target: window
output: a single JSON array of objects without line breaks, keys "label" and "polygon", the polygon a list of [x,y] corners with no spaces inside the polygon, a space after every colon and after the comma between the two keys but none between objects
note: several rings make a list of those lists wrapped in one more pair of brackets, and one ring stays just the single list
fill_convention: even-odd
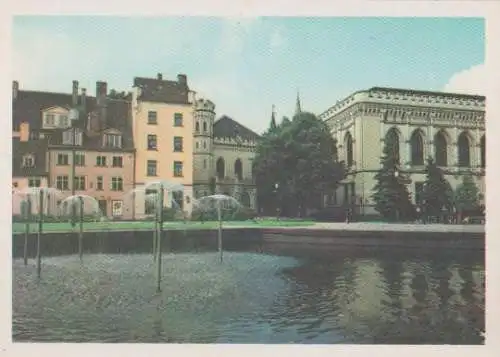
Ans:
[{"label": "window", "polygon": [[85,191],[86,187],[85,189],[85,176],[75,176],[74,182],[75,188],[75,190],[80,191]]},{"label": "window", "polygon": [[119,200],[113,200],[112,203],[112,214],[114,217],[119,216],[121,216],[123,213],[123,201]]},{"label": "window", "polygon": [[97,156],[96,159],[96,166],[103,167],[107,166],[106,165],[106,156]]},{"label": "window", "polygon": [[174,165],[173,172],[174,177],[182,177],[183,175],[183,163],[179,161],[174,161]]},{"label": "window", "polygon": [[146,215],[150,215],[154,214],[156,205],[156,203],[154,199],[152,199],[153,195],[157,193],[156,189],[146,189],[145,192],[146,197],[145,202],[144,210]]},{"label": "window", "polygon": [[157,124],[157,112],[155,111],[148,111],[148,124]]},{"label": "window", "polygon": [[199,122],[196,122],[195,127],[195,131],[198,132],[200,131],[200,127]]},{"label": "window", "polygon": [[207,130],[207,124],[205,121],[203,124],[203,130],[206,134]]},{"label": "window", "polygon": [[34,155],[31,154],[23,156],[22,165],[24,167],[33,167],[35,166],[35,162]]},{"label": "window", "polygon": [[114,191],[123,191],[123,181],[122,177],[112,177],[111,184],[111,190]]},{"label": "window", "polygon": [[112,161],[112,166],[115,167],[123,167],[123,157],[119,156],[113,156]]},{"label": "window", "polygon": [[199,144],[197,141],[195,145],[196,149],[199,149]]},{"label": "window", "polygon": [[425,182],[415,182],[415,203],[418,205],[422,204],[423,199],[424,183]]},{"label": "window", "polygon": [[75,142],[75,145],[79,146],[82,145],[82,140],[83,134],[80,130],[76,129],[70,129],[63,132],[63,144],[66,145],[73,145],[73,142]]},{"label": "window", "polygon": [[68,154],[58,154],[57,159],[57,165],[68,165],[69,163],[69,161]]},{"label": "window", "polygon": [[182,152],[183,150],[183,138],[181,137],[176,136],[175,138],[174,136],[174,152]]},{"label": "window", "polygon": [[29,139],[32,140],[38,140],[40,137],[39,133],[36,131],[30,131],[29,135]]},{"label": "window", "polygon": [[147,149],[150,150],[157,150],[157,136],[153,134],[148,134],[147,137]]},{"label": "window", "polygon": [[68,116],[66,115],[60,115],[59,118],[59,125],[62,127],[68,127],[69,125]]},{"label": "window", "polygon": [[54,126],[55,124],[55,115],[53,114],[46,114],[45,117],[45,124],[50,126]]},{"label": "window", "polygon": [[147,163],[147,176],[157,176],[157,161],[155,160],[148,160]]},{"label": "window", "polygon": [[83,153],[75,153],[75,166],[85,166],[85,154]]},{"label": "window", "polygon": [[181,113],[175,113],[174,116],[174,126],[177,127],[182,127],[183,125],[183,114]]},{"label": "window", "polygon": [[117,134],[105,134],[104,137],[104,146],[107,147],[115,147],[120,148],[122,145],[122,136]]},{"label": "window", "polygon": [[96,186],[96,190],[98,191],[102,191],[103,189],[103,177],[101,176],[97,176]]},{"label": "window", "polygon": [[206,145],[207,147],[205,140],[203,143],[203,148],[206,149]]},{"label": "window", "polygon": [[69,179],[67,175],[62,175],[64,176],[57,176],[56,179],[56,188],[59,190],[69,190]]},{"label": "window", "polygon": [[172,193],[172,198],[175,202],[180,210],[183,210],[184,196],[183,192],[181,191],[175,191],[173,192]]},{"label": "window", "polygon": [[31,187],[40,187],[41,185],[41,179],[39,178],[29,178],[28,181],[28,186]]},{"label": "window", "polygon": [[206,169],[207,167],[207,161],[205,158],[203,161],[203,168]]}]

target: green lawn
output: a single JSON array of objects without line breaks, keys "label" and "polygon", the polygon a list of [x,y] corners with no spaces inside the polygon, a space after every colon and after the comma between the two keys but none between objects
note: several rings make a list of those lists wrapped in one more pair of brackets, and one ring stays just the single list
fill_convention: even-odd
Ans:
[{"label": "green lawn", "polygon": [[[155,227],[153,222],[138,221],[136,222],[126,221],[128,222],[98,222],[84,223],[84,231],[101,231],[124,230],[151,230]],[[300,227],[313,225],[314,221],[289,221],[263,220],[261,221],[231,221],[223,222],[223,226],[228,227],[262,228],[283,227]],[[218,223],[214,221],[210,221],[202,223],[200,222],[164,222],[164,229],[174,229],[178,230],[191,229],[213,229],[218,227]],[[44,232],[69,232],[73,231],[72,226],[68,223],[44,223],[43,228]],[[26,224],[15,222],[12,227],[13,233],[21,233],[25,231]],[[30,231],[35,232],[38,230],[38,223],[30,223]],[[78,230],[79,224],[74,229]]]}]

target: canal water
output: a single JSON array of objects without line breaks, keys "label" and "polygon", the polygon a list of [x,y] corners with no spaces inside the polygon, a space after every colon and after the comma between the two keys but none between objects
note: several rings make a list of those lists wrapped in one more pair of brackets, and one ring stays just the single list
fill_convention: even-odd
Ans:
[{"label": "canal water", "polygon": [[433,254],[426,252],[367,251],[362,252],[296,248],[288,251],[281,249],[240,252],[235,251],[225,252],[224,261],[221,265],[215,252],[164,254],[162,294],[155,293],[155,269],[151,254],[87,254],[82,265],[76,255],[44,258],[41,282],[36,280],[33,260],[26,268],[20,259],[13,260],[13,341],[74,342],[223,343],[390,344],[484,344],[481,334],[484,329],[485,297],[484,257],[463,253]]}]

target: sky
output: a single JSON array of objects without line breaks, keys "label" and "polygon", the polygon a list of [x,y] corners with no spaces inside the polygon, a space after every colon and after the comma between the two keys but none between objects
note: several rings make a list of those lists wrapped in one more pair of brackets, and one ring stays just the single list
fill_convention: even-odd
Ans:
[{"label": "sky", "polygon": [[108,82],[108,89],[130,90],[135,76],[153,77],[162,72],[163,78],[175,80],[178,73],[186,74],[190,88],[216,104],[217,117],[227,115],[260,134],[268,128],[273,105],[278,119],[293,115],[297,95],[299,91],[303,110],[319,114],[353,92],[375,86],[382,86],[475,94],[485,94],[485,32],[483,19],[459,17],[442,18],[346,17],[250,17],[232,18],[198,17],[22,16],[13,18],[12,37],[12,58],[13,80],[18,80],[21,89],[71,93],[72,81],[77,79],[90,95],[95,94],[95,82],[101,80]]}]

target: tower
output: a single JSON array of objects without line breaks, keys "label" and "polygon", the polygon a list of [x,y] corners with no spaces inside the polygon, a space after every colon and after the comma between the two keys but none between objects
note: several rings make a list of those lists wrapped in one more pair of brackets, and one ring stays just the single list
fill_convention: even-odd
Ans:
[{"label": "tower", "polygon": [[300,96],[298,90],[297,93],[296,104],[295,115],[301,114],[300,113],[302,112],[301,107]]},{"label": "tower", "polygon": [[194,105],[194,128],[193,171],[194,197],[199,197],[207,194],[210,178],[213,172],[213,129],[215,117],[215,104],[209,100],[203,99],[197,99]]}]

